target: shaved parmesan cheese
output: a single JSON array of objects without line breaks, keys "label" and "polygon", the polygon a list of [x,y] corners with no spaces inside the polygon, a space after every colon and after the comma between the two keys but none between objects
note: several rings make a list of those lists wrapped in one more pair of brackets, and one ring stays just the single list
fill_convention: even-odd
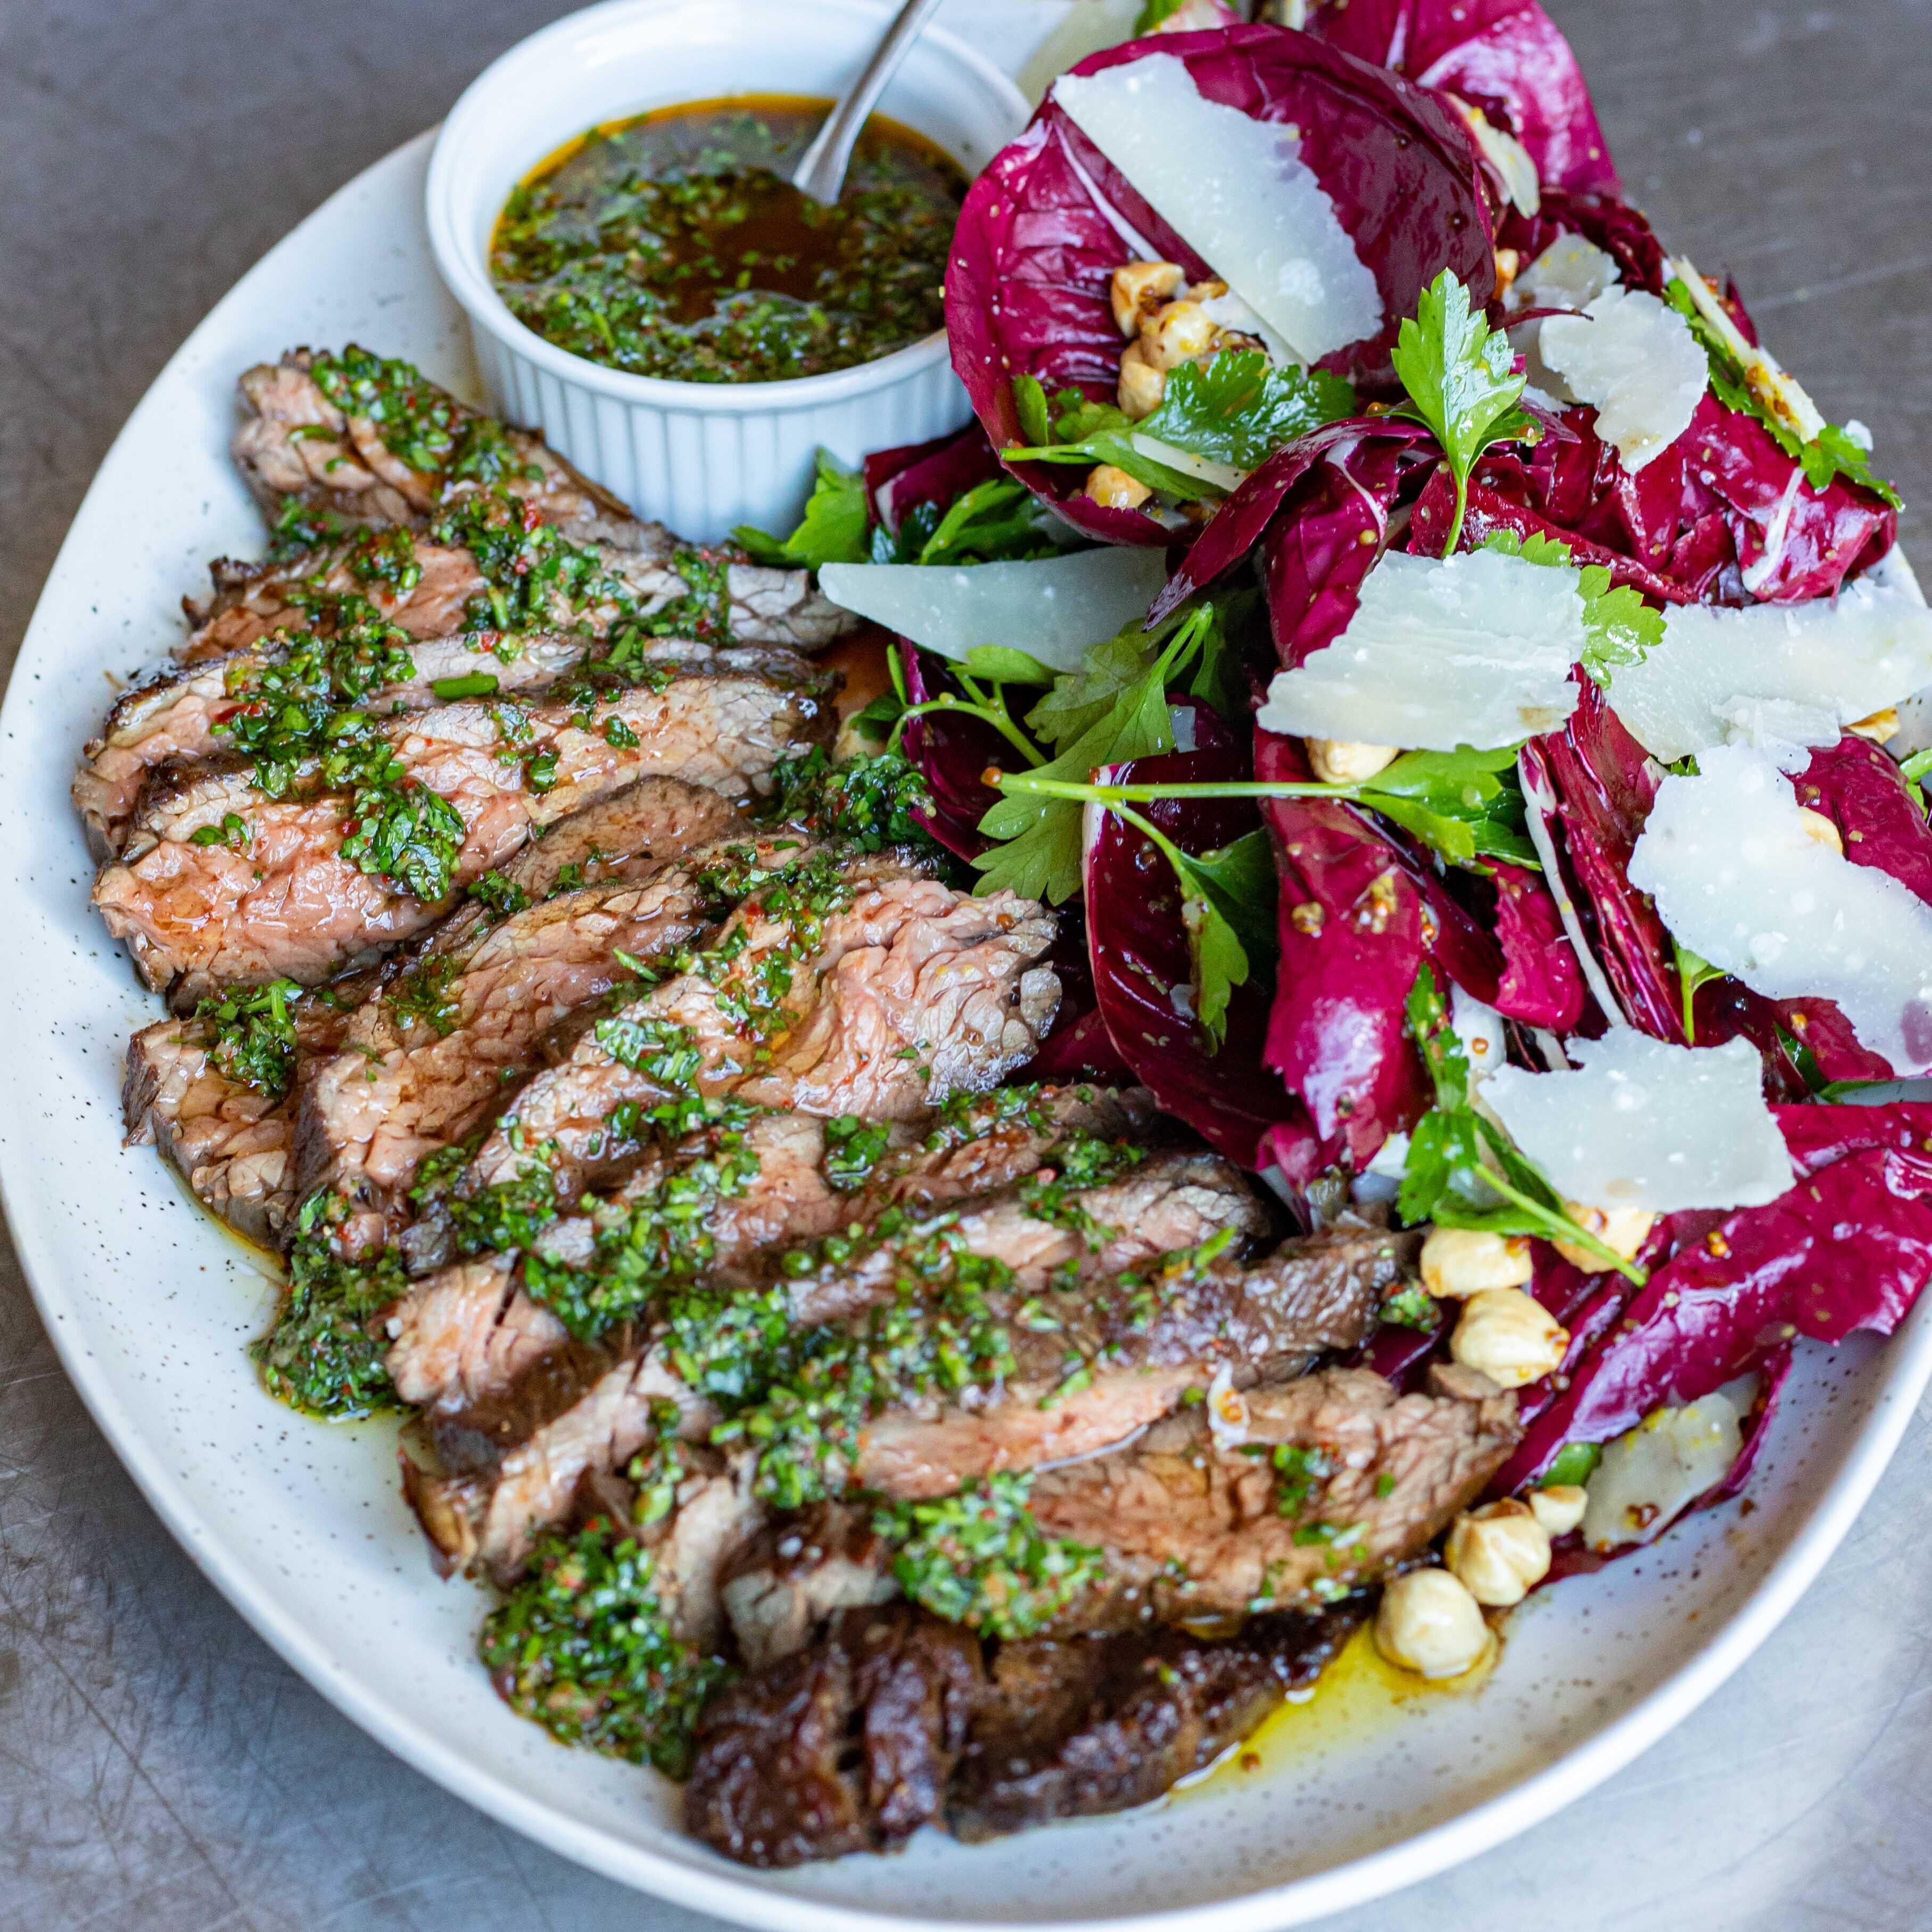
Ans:
[{"label": "shaved parmesan cheese", "polygon": [[1162,553],[1145,547],[1118,545],[1043,559],[946,568],[912,565],[826,565],[820,572],[820,587],[832,602],[944,656],[961,659],[980,645],[998,645],[1022,649],[1056,670],[1076,670],[1086,648],[1142,617],[1166,580]]},{"label": "shaved parmesan cheese", "polygon": [[1544,364],[1564,379],[1576,398],[1598,409],[1597,434],[1616,448],[1627,469],[1637,472],[1684,433],[1708,384],[1708,360],[1682,316],[1654,296],[1618,286],[1606,289],[1586,304],[1582,316],[1552,316],[1542,323],[1539,350]]},{"label": "shaved parmesan cheese", "polygon": [[1564,1198],[1606,1210],[1636,1207],[1658,1213],[1764,1204],[1788,1190],[1795,1178],[1786,1146],[1762,1096],[1761,1059],[1748,1041],[1736,1039],[1714,1048],[1678,1046],[1622,1026],[1594,1040],[1575,1038],[1566,1047],[1580,1070],[1535,1073],[1505,1066],[1484,1082],[1481,1094],[1522,1152]]},{"label": "shaved parmesan cheese", "polygon": [[1741,723],[1748,740],[1752,714],[1738,710],[1742,700],[1760,700],[1762,735],[1802,745],[1835,743],[1840,728],[1902,700],[1932,682],[1932,612],[1906,590],[1862,578],[1845,585],[1835,598],[1792,604],[1758,604],[1740,609],[1700,605],[1673,607],[1665,614],[1665,637],[1638,662],[1615,668],[1609,700],[1620,719],[1652,754],[1667,764],[1726,740]]},{"label": "shaved parmesan cheese", "polygon": [[1697,1498],[1717,1486],[1730,1471],[1742,1448],[1742,1421],[1754,1399],[1756,1378],[1744,1376],[1683,1408],[1656,1410],[1631,1431],[1609,1444],[1586,1486],[1586,1509],[1580,1528],[1585,1544],[1595,1551],[1653,1540]]},{"label": "shaved parmesan cheese", "polygon": [[1619,272],[1615,258],[1580,234],[1562,235],[1519,274],[1510,290],[1510,307],[1518,309],[1546,308],[1582,310],[1592,300],[1620,282]]},{"label": "shaved parmesan cheese", "polygon": [[1510,202],[1526,217],[1534,218],[1540,210],[1540,177],[1534,162],[1523,145],[1510,134],[1491,124],[1480,109],[1452,94],[1449,97],[1465,116],[1478,149],[1502,181]]},{"label": "shaved parmesan cheese", "polygon": [[1306,364],[1379,332],[1384,311],[1376,283],[1313,172],[1300,158],[1297,134],[1203,97],[1179,57],[1157,53],[1083,76],[1064,75],[1052,90],[1055,101],[1157,212]]},{"label": "shaved parmesan cheese", "polygon": [[1822,997],[1838,1003],[1862,1042],[1902,1074],[1932,1069],[1932,909],[1886,872],[1855,864],[1810,836],[1790,783],[1762,754],[1738,746],[1717,746],[1699,754],[1700,776],[1666,777],[1628,869],[1631,885],[1650,894],[1667,929],[1685,946],[1770,999]]},{"label": "shaved parmesan cheese", "polygon": [[1365,579],[1357,610],[1339,639],[1274,679],[1257,722],[1274,732],[1415,748],[1499,748],[1558,728],[1574,709],[1578,697],[1569,674],[1586,640],[1577,572],[1484,550],[1440,559],[1388,553]]},{"label": "shaved parmesan cheese", "polygon": [[1136,432],[1130,438],[1132,446],[1142,454],[1213,487],[1232,493],[1244,481],[1248,472],[1233,466],[1178,448],[1156,438]]}]

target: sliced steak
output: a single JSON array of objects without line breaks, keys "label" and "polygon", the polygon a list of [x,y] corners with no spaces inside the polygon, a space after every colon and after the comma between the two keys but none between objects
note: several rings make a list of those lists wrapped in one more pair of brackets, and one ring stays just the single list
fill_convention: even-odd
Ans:
[{"label": "sliced steak", "polygon": [[955,891],[891,855],[878,855],[753,893],[695,969],[666,981],[612,1016],[612,1024],[580,1038],[566,1061],[533,1080],[476,1157],[478,1179],[494,1183],[520,1171],[529,1147],[547,1147],[562,1191],[574,1191],[572,1177],[604,1145],[607,1121],[625,1103],[656,1106],[676,1090],[655,1067],[667,1046],[680,1054],[678,1080],[701,1093],[822,1115],[910,1120],[954,1094],[988,1089],[1034,1054],[1059,1002],[1059,979],[1041,960],[1054,938],[1055,919],[1040,905],[1004,892],[976,898]]},{"label": "sliced steak", "polygon": [[[863,1222],[892,1207],[936,1208],[1010,1184],[1036,1169],[1066,1133],[1078,1130],[1111,1138],[1152,1138],[1158,1118],[1146,1093],[1082,1088],[1038,1090],[1015,1107],[1010,1092],[954,1104],[946,1125],[929,1130],[922,1122],[897,1126],[860,1192],[850,1192],[826,1173],[826,1124],[814,1116],[771,1112],[752,1121],[743,1142],[758,1172],[742,1191],[712,1204],[705,1214],[712,1268],[741,1271],[758,1249],[814,1240],[852,1219]],[[388,1312],[388,1372],[401,1397],[412,1404],[455,1412],[499,1394],[566,1335],[562,1323],[520,1287],[515,1256],[491,1256],[428,1276]],[[626,1210],[715,1148],[706,1136],[680,1148],[652,1150],[636,1161],[603,1198]],[[545,1236],[543,1250],[557,1258],[587,1259],[595,1229],[586,1214],[560,1225]],[[436,1240],[434,1214],[404,1237],[413,1270],[440,1265],[448,1258],[446,1244]]]},{"label": "sliced steak", "polygon": [[1514,1396],[1464,1370],[1436,1370],[1436,1393],[1403,1395],[1370,1370],[1333,1369],[1246,1395],[1246,1442],[1229,1444],[1225,1419],[1187,1412],[1157,1423],[1130,1449],[1040,1474],[1032,1487],[1032,1510],[1043,1533],[1102,1550],[1106,1580],[1070,1606],[1064,1627],[1078,1630],[1128,1626],[1146,1616],[1192,1625],[1224,1624],[1260,1606],[1308,1607],[1379,1580],[1423,1550],[1482,1490],[1520,1436]]},{"label": "sliced steak", "polygon": [[712,910],[687,868],[676,866],[648,883],[593,885],[535,904],[452,946],[434,946],[354,1016],[338,1054],[313,1066],[302,1083],[296,1139],[302,1191],[326,1186],[394,1225],[423,1159],[482,1126],[536,1063],[536,1042],[548,1028],[631,976],[619,955],[645,959],[687,942],[705,928]]},{"label": "sliced steak", "polygon": [[[182,1010],[217,987],[283,976],[314,985],[361,953],[412,937],[448,910],[359,869],[342,855],[344,802],[338,797],[266,799],[245,770],[212,761],[178,770],[165,766],[145,785],[123,858],[103,868],[93,893],[113,935],[127,940],[143,979]],[[598,706],[598,729],[584,730],[565,706],[536,704],[525,710],[529,736],[506,748],[494,705],[467,700],[399,719],[385,728],[406,776],[443,797],[462,818],[465,836],[452,874],[458,888],[510,860],[535,833],[648,775],[676,777],[732,796],[769,788],[772,766],[788,752],[825,736],[832,715],[813,680],[784,685],[767,678],[695,668],[658,689],[628,692]],[[241,848],[193,842],[196,832],[220,830],[231,814],[242,821]],[[529,758],[554,753],[554,784],[540,791],[530,784]],[[610,717],[625,728],[614,745],[603,727]]]},{"label": "sliced steak", "polygon": [[[159,1022],[135,1034],[128,1048],[122,1100],[128,1145],[152,1141],[204,1205],[245,1238],[264,1247],[280,1246],[286,1237],[301,1197],[294,1183],[292,1096],[254,1087],[225,1066],[211,1022],[191,1018]],[[338,1051],[356,1006],[381,980],[380,971],[366,969],[331,988],[331,998],[297,997],[290,1004],[298,1055],[326,1055]]]},{"label": "sliced steak", "polygon": [[[292,496],[304,506],[350,522],[382,526],[419,521],[453,491],[476,487],[464,477],[497,470],[495,483],[580,541],[639,526],[620,502],[564,463],[536,434],[509,427],[470,408],[404,363],[381,362],[352,347],[340,358],[323,358],[337,392],[346,403],[406,409],[413,434],[405,444],[415,464],[431,458],[436,468],[414,467],[392,447],[387,421],[338,406],[312,372],[317,358],[304,349],[244,370],[238,383],[244,416],[230,446],[233,458],[268,515],[277,517]],[[358,362],[380,383],[356,385]],[[668,554],[675,540],[653,525]]]},{"label": "sliced steak", "polygon": [[698,1838],[742,1862],[768,1867],[789,1866],[856,1851],[889,1850],[937,1817],[985,1685],[980,1644],[969,1633],[901,1604],[844,1612],[821,1643],[725,1689],[708,1706],[698,1726],[696,1762],[685,1792],[685,1827]]},{"label": "sliced steak", "polygon": [[[217,755],[227,748],[218,727],[246,702],[246,686],[256,670],[286,654],[283,646],[266,640],[160,676],[123,695],[110,711],[100,736],[88,742],[74,778],[72,794],[98,859],[120,851],[143,783],[151,771],[171,761],[197,760]],[[415,668],[410,679],[372,691],[367,702],[381,712],[425,710],[438,702],[433,687],[440,682],[482,674],[494,677],[502,694],[543,689],[584,659],[588,646],[582,638],[548,634],[509,638],[495,633],[465,633],[418,644],[409,652]]]},{"label": "sliced steak", "polygon": [[826,1502],[768,1520],[736,1550],[719,1575],[719,1597],[741,1654],[749,1667],[758,1669],[804,1648],[838,1611],[890,1600],[899,1592],[890,1570],[890,1550],[874,1527],[872,1504]]},{"label": "sliced steak", "polygon": [[1235,1635],[1212,1642],[1168,1628],[1062,1642],[1030,1641],[1003,1644],[992,1654],[986,1690],[947,1793],[945,1821],[959,1838],[971,1844],[1053,1820],[1106,1814],[1148,1803],[1249,1736],[1290,1694],[1310,1689],[1364,1619],[1366,1605],[1357,1599],[1312,1614],[1279,1613],[1252,1617]]},{"label": "sliced steak", "polygon": [[[560,1340],[507,1388],[469,1408],[441,1408],[422,1419],[411,1495],[427,1531],[452,1565],[474,1566],[500,1578],[514,1574],[526,1558],[534,1534],[564,1517],[579,1480],[621,1466],[649,1433],[653,1403],[678,1401],[692,1430],[707,1431],[718,1418],[709,1394],[686,1387],[674,1366],[671,1340],[621,1326],[596,1344]],[[975,1224],[973,1213],[941,1215],[872,1250],[861,1269],[824,1262],[816,1270],[775,1264],[749,1273],[748,1300],[734,1304],[730,1289],[721,1289],[716,1319],[731,1323],[734,1305],[758,1311],[784,1295],[798,1324],[860,1316],[865,1307],[898,1302],[905,1275],[940,1294],[929,1259],[934,1240],[965,1248],[976,1224],[1010,1242],[1014,1295],[1038,1295],[1051,1285],[1078,1293],[1170,1248],[1196,1244],[1226,1228],[1258,1232],[1267,1224],[1260,1204],[1243,1176],[1215,1156],[1159,1156],[1124,1182],[1078,1191],[1055,1200],[1056,1222],[1029,1221],[1019,1190],[992,1220]],[[518,1351],[529,1328],[520,1324],[506,1352],[483,1345],[416,1346],[418,1360],[488,1363]],[[474,1314],[486,1292],[478,1286],[462,1312]],[[722,1396],[736,1372],[724,1369],[716,1387]],[[757,1391],[738,1390],[738,1406],[758,1400]],[[1106,1216],[1128,1210],[1132,1218],[1112,1226]],[[862,1345],[868,1332],[857,1324],[851,1338]]]},{"label": "sliced steak", "polygon": [[[130,1144],[153,1139],[204,1204],[250,1240],[271,1246],[284,1239],[299,1199],[292,1150],[302,1070],[339,1052],[354,1015],[388,980],[400,963],[392,960],[386,968],[363,968],[291,1000],[297,1040],[297,1082],[284,1095],[268,1095],[226,1072],[211,1052],[208,1024],[194,1018],[160,1022],[136,1035],[130,1048],[122,1102]],[[728,802],[713,792],[670,778],[646,778],[552,827],[548,836],[527,845],[502,869],[508,884],[540,902],[567,876],[598,884],[646,876],[685,850],[724,838],[742,824]],[[430,935],[422,950],[435,953],[476,943],[494,923],[490,909],[478,904],[458,910]]]},{"label": "sliced steak", "polygon": [[1401,1249],[1412,1259],[1420,1238],[1324,1234],[1292,1243],[1252,1270],[1226,1255],[1203,1268],[1182,1254],[1162,1266],[1102,1277],[1076,1295],[997,1289],[983,1297],[988,1316],[1006,1325],[1012,1360],[998,1384],[946,1396],[934,1393],[896,1406],[865,1427],[852,1456],[853,1480],[861,1488],[913,1499],[941,1496],[996,1472],[1028,1469],[1086,1456],[1118,1444],[1169,1413],[1189,1394],[1207,1394],[1220,1375],[1234,1391],[1294,1376],[1323,1351],[1354,1347],[1368,1334],[1387,1290],[1402,1278]]}]

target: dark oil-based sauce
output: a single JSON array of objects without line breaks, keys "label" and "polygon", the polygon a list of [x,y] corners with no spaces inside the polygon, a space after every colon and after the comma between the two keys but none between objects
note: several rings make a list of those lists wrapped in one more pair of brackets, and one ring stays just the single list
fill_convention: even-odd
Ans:
[{"label": "dark oil-based sauce", "polygon": [[838,204],[827,208],[800,194],[787,178],[821,125],[831,104],[798,97],[765,96],[688,104],[598,128],[538,169],[510,195],[492,238],[494,284],[518,320],[560,347],[600,364],[641,375],[688,381],[755,383],[850,368],[907,346],[942,328],[944,268],[967,182],[959,168],[929,140],[883,116],[873,116],[862,135]]}]

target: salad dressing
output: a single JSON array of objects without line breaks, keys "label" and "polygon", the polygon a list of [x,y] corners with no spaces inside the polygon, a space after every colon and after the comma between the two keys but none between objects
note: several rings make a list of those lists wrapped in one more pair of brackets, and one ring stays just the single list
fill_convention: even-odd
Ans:
[{"label": "salad dressing", "polygon": [[556,345],[592,362],[641,376],[686,381],[748,383],[806,376],[855,366],[910,345],[943,326],[945,261],[968,183],[958,164],[928,138],[881,115],[868,120],[838,204],[826,207],[800,193],[789,179],[832,104],[804,96],[756,95],[687,104],[594,128],[540,164],[510,194],[491,238],[492,283],[519,320]]},{"label": "salad dressing", "polygon": [[1209,1767],[1174,1786],[1172,1798],[1186,1802],[1251,1778],[1268,1777],[1339,1749],[1356,1750],[1374,1742],[1390,1726],[1444,1699],[1475,1696],[1486,1686],[1502,1652],[1501,1642],[1492,1643],[1483,1661],[1459,1678],[1429,1680],[1388,1664],[1376,1648],[1370,1626],[1359,1629],[1304,1700],[1283,1702],[1245,1742],[1228,1751]]}]

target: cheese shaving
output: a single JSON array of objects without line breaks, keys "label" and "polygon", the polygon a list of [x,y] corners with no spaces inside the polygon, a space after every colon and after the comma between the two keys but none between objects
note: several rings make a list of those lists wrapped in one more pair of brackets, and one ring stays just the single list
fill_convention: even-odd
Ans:
[{"label": "cheese shaving", "polygon": [[1790,782],[1761,752],[1727,745],[1699,754],[1700,776],[1666,777],[1628,868],[1630,885],[1651,895],[1666,927],[1683,946],[1770,999],[1828,998],[1839,1005],[1861,1042],[1903,1075],[1932,1069],[1932,908],[1884,872],[1856,864],[1811,836]]},{"label": "cheese shaving", "polygon": [[1298,135],[1288,128],[1258,119],[1202,94],[1182,59],[1157,53],[1084,76],[1064,75],[1053,88],[1053,99],[1154,209],[1306,364],[1378,334],[1384,311],[1376,284],[1312,171],[1300,158]]},{"label": "cheese shaving", "polygon": [[1761,1063],[1756,1049],[1742,1039],[1708,1048],[1675,1046],[1624,1026],[1595,1040],[1576,1038],[1566,1044],[1577,1070],[1534,1073],[1505,1066],[1483,1083],[1482,1094],[1519,1148],[1564,1198],[1606,1210],[1635,1207],[1658,1213],[1761,1205],[1786,1192],[1795,1180],[1786,1148],[1762,1096]]},{"label": "cheese shaving", "polygon": [[1274,732],[1421,749],[1500,748],[1561,727],[1578,701],[1570,673],[1586,641],[1577,572],[1484,550],[1439,560],[1390,551],[1364,580],[1358,609],[1339,639],[1274,679],[1257,722]]},{"label": "cheese shaving", "polygon": [[1651,754],[1669,764],[1741,733],[1751,742],[1753,716],[1761,721],[1756,742],[1781,737],[1800,745],[1834,744],[1841,729],[1932,685],[1932,613],[1907,590],[1862,578],[1846,585],[1835,598],[1793,604],[1763,604],[1739,609],[1702,605],[1674,607],[1665,613],[1665,637],[1639,662],[1615,668],[1609,700],[1620,719]]},{"label": "cheese shaving", "polygon": [[1616,448],[1627,469],[1639,472],[1684,433],[1708,385],[1708,360],[1683,317],[1654,296],[1618,286],[1606,289],[1587,303],[1581,316],[1552,316],[1542,323],[1539,344],[1541,361],[1565,382],[1574,396],[1598,410],[1597,434]]}]

